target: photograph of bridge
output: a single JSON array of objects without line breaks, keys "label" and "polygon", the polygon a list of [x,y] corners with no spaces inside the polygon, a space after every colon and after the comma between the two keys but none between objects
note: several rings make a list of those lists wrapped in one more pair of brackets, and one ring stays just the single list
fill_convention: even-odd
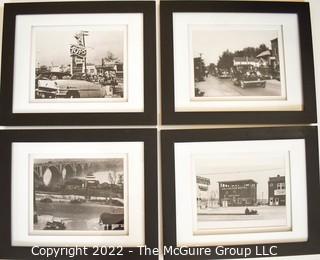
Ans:
[{"label": "photograph of bridge", "polygon": [[92,158],[58,159],[33,159],[33,231],[38,231],[42,230],[51,231],[107,231],[122,233],[127,230],[126,221],[126,175],[125,171],[126,158],[124,156],[119,158],[102,158],[96,159]]},{"label": "photograph of bridge", "polygon": [[197,232],[202,233],[211,232],[232,232],[236,233],[260,231],[259,232],[274,230],[283,231],[290,230],[291,226],[290,221],[290,206],[286,201],[288,194],[288,183],[287,179],[288,171],[286,164],[286,154],[281,152],[272,154],[265,153],[243,154],[221,154],[216,156],[199,156],[194,159],[197,189],[196,200],[196,204]]}]

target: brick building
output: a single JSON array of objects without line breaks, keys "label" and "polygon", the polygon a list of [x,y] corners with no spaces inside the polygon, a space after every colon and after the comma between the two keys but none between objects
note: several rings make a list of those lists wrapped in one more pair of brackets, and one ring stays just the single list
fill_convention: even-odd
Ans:
[{"label": "brick building", "polygon": [[285,206],[286,204],[286,191],[285,180],[285,176],[282,176],[278,175],[275,177],[270,177],[268,183],[268,197],[269,205],[274,206]]},{"label": "brick building", "polygon": [[257,182],[251,179],[245,180],[227,181],[219,182],[219,204],[224,207],[233,206],[251,206],[257,204]]}]

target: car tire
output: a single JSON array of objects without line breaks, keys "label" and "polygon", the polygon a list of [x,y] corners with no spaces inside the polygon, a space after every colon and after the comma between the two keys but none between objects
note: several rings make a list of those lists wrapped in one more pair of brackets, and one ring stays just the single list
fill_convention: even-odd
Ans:
[{"label": "car tire", "polygon": [[80,94],[78,92],[74,91],[70,92],[67,93],[67,98],[80,98]]}]

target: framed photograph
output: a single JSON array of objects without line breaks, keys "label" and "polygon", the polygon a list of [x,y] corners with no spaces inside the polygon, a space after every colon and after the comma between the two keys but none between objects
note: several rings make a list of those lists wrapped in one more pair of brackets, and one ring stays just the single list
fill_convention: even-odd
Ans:
[{"label": "framed photograph", "polygon": [[[87,247],[87,254],[92,257],[109,257],[117,259],[126,259],[131,255],[144,259],[156,259],[156,256],[140,256],[138,246],[158,247],[157,206],[157,174],[156,131],[152,129],[128,129],[126,130],[52,130],[1,131],[0,135],[1,143],[1,157],[0,164],[2,169],[1,180],[1,205],[7,209],[1,217],[1,226],[2,234],[0,252],[1,258],[32,258],[32,246],[45,247]],[[70,256],[60,255],[66,258]]]},{"label": "framed photograph", "polygon": [[[210,248],[211,255],[207,255],[203,252],[195,255],[190,254],[187,258],[182,255],[175,256],[168,254],[165,259],[204,259],[219,256],[218,250],[222,247],[237,248],[241,251],[248,247],[251,251],[250,257],[258,256],[259,246],[269,251],[270,245],[277,247],[277,256],[288,255],[311,254],[320,252],[315,246],[319,240],[319,231],[320,225],[316,219],[320,217],[320,209],[316,206],[319,193],[318,149],[317,127],[275,127],[273,128],[245,128],[205,130],[168,130],[162,132],[162,152],[164,220],[164,245],[170,248],[188,248],[194,252],[202,248]],[[227,259],[233,257],[232,250],[222,255]]]},{"label": "framed photograph", "polygon": [[17,4],[5,4],[4,11],[4,29],[3,58],[7,65],[2,67],[1,93],[1,116],[4,125],[129,125],[151,125],[156,123],[156,83],[155,28],[155,7],[153,1],[137,2],[108,2],[21,3]]},{"label": "framed photograph", "polygon": [[316,122],[316,111],[314,70],[309,5],[305,3],[290,3],[210,1],[195,2],[191,1],[163,1],[161,5],[162,89],[162,104],[163,124],[217,124],[240,123],[311,123]]}]

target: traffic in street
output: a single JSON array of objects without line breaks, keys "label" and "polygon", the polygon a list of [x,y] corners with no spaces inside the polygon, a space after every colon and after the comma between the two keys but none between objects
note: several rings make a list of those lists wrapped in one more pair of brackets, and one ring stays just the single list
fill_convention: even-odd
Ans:
[{"label": "traffic in street", "polygon": [[247,96],[281,96],[281,83],[276,79],[271,79],[265,80],[265,87],[256,86],[254,85],[243,88],[234,84],[234,81],[230,78],[221,78],[212,75],[208,75],[208,76],[204,78],[204,81],[196,82],[194,87],[198,88],[198,93],[200,93],[200,96],[209,97],[214,97]]}]

